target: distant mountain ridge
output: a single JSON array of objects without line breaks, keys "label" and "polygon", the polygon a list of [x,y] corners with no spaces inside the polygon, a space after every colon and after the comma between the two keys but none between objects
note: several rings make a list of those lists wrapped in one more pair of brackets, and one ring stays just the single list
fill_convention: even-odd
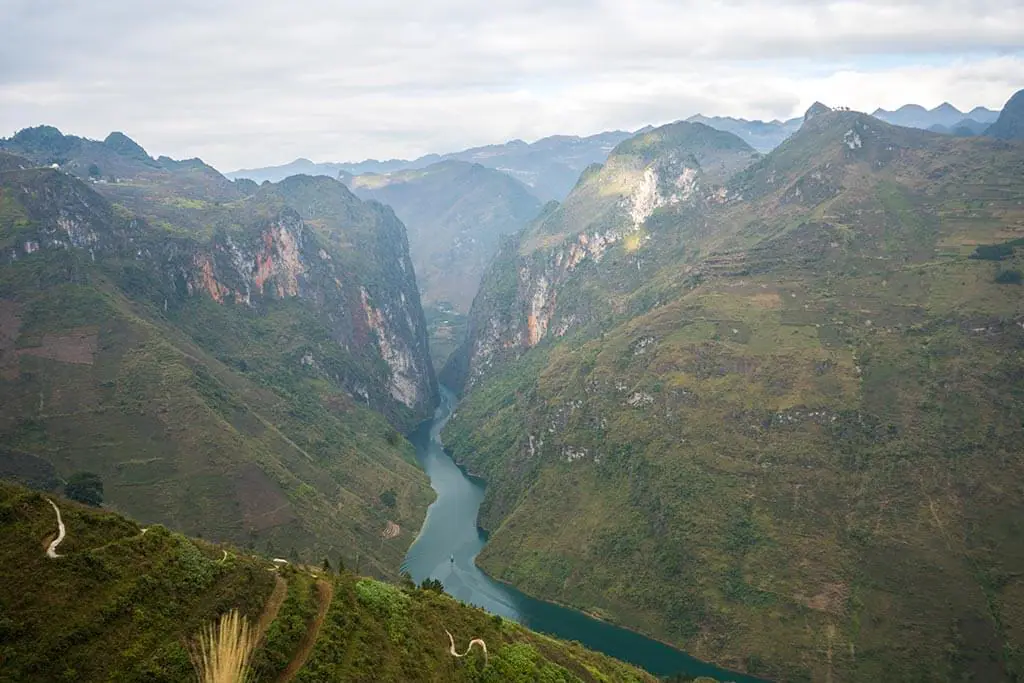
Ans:
[{"label": "distant mountain ridge", "polygon": [[[232,179],[246,178],[259,183],[266,181],[276,182],[294,174],[323,175],[344,179],[349,175],[380,174],[423,168],[444,160],[456,160],[474,163],[505,172],[524,183],[542,200],[562,200],[569,194],[581,172],[589,165],[605,161],[615,145],[634,135],[649,132],[654,126],[646,126],[633,132],[614,130],[588,136],[552,135],[530,143],[517,139],[500,144],[487,145],[445,154],[428,154],[415,159],[366,160],[358,162],[313,162],[303,157],[284,165],[235,170],[224,175]],[[892,124],[963,136],[979,134],[998,118],[999,112],[979,106],[965,113],[947,102],[930,110],[916,104],[905,105],[894,111],[878,109],[871,115]],[[693,123],[700,123],[736,135],[762,154],[771,151],[799,128],[803,117],[766,121],[724,116],[705,116],[699,113],[683,120]]]},{"label": "distant mountain ridge", "polygon": [[742,118],[724,117],[719,116],[708,117],[698,114],[685,119],[689,122],[702,123],[716,129],[732,133],[745,141],[758,151],[764,153],[772,150],[799,128],[802,121],[802,117],[794,117],[785,121],[773,120],[768,122],[757,120],[747,120]]},{"label": "distant mountain ridge", "polygon": [[[871,115],[891,124],[960,136],[980,135],[999,116],[999,112],[979,106],[965,113],[947,102],[930,110],[916,104],[905,105],[894,111],[878,109]],[[685,119],[691,122],[699,122],[721,130],[733,133],[762,153],[769,152],[798,130],[802,122],[802,117],[796,117],[782,121],[763,121],[721,116],[709,117],[698,114]]]},{"label": "distant mountain ridge", "polygon": [[561,199],[568,194],[582,171],[591,164],[603,162],[616,144],[633,135],[625,131],[607,131],[589,136],[554,135],[529,143],[517,139],[501,144],[488,145],[445,154],[430,154],[411,160],[397,160],[379,161],[371,159],[359,162],[317,163],[301,158],[285,165],[251,169],[243,169],[224,174],[229,178],[246,178],[258,182],[269,180],[275,182],[295,173],[320,174],[333,176],[392,173],[397,171],[421,169],[441,161],[452,160],[474,163],[505,172],[526,185],[542,200]]},{"label": "distant mountain ridge", "polygon": [[889,111],[879,108],[871,115],[892,124],[907,127],[925,129],[931,129],[936,126],[951,130],[963,125],[971,126],[969,122],[975,122],[981,124],[990,124],[998,118],[1000,112],[978,106],[965,113],[949,103],[945,102],[930,110],[918,104],[907,104],[893,111]]}]

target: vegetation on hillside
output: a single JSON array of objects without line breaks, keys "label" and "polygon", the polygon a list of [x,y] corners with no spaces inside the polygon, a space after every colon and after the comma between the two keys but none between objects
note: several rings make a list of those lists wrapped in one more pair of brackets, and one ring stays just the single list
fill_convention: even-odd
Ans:
[{"label": "vegetation on hillside", "polygon": [[[256,629],[266,615],[276,578],[286,581],[288,595],[256,642],[250,681],[276,681],[304,647],[310,648],[304,665],[294,672],[294,681],[545,681],[569,683],[582,681],[654,683],[654,678],[637,669],[569,643],[542,636],[432,590],[399,587],[345,572],[329,574],[303,566],[287,565],[279,569],[267,558],[173,534],[158,526],[143,529],[120,516],[56,498],[68,530],[58,560],[44,555],[44,544],[55,532],[55,513],[42,494],[0,482],[0,659],[0,681],[194,681],[190,647],[203,637],[208,646],[215,624],[217,652],[224,643],[224,627],[240,627],[244,619]],[[449,655],[448,630],[461,650],[472,637],[487,642],[487,660],[476,650],[462,659]],[[310,642],[311,627],[319,610],[325,617]],[[329,585],[329,590],[310,591],[313,586]],[[238,615],[238,623],[223,615]]]}]

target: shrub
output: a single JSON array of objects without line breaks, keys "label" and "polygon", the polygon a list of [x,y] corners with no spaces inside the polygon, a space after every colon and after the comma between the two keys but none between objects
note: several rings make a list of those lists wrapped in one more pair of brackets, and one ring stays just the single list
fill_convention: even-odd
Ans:
[{"label": "shrub", "polygon": [[427,578],[421,583],[420,588],[424,590],[432,591],[438,593],[444,593],[444,585],[440,580],[432,578]]},{"label": "shrub", "polygon": [[396,507],[397,501],[397,493],[393,489],[389,489],[379,494],[379,499],[382,504],[388,508],[393,509]]},{"label": "shrub", "polygon": [[975,259],[999,261],[1012,256],[1014,252],[1014,247],[1019,246],[1024,246],[1024,240],[1020,239],[1010,241],[998,244],[978,245],[970,256],[970,258]]},{"label": "shrub", "polygon": [[999,284],[1021,284],[1023,278],[1021,270],[1011,269],[1004,269],[997,273],[994,281]]},{"label": "shrub", "polygon": [[99,475],[91,472],[78,472],[71,475],[65,486],[65,495],[71,499],[98,508],[103,502],[103,483]]},{"label": "shrub", "polygon": [[390,639],[394,642],[400,641],[407,627],[406,614],[411,598],[398,587],[370,579],[362,579],[356,583],[355,590],[358,600],[385,621]]}]

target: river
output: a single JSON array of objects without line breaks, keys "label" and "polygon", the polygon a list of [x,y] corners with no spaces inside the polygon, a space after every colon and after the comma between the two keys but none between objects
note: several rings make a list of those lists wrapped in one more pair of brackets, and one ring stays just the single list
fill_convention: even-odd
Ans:
[{"label": "river", "polygon": [[589,648],[637,665],[656,675],[663,676],[680,673],[692,676],[709,676],[720,681],[735,681],[739,683],[760,683],[760,679],[721,669],[691,657],[683,652],[629,630],[590,617],[581,612],[532,598],[508,586],[491,579],[475,566],[475,559],[487,541],[486,536],[477,526],[478,510],[484,495],[484,487],[465,475],[445,452],[440,442],[440,434],[455,405],[455,396],[442,386],[442,400],[433,420],[423,423],[411,436],[419,461],[429,478],[438,497],[430,507],[419,535],[407,554],[403,567],[418,583],[428,578],[440,579],[448,594],[491,612],[516,621],[532,629],[569,640],[576,640]]}]

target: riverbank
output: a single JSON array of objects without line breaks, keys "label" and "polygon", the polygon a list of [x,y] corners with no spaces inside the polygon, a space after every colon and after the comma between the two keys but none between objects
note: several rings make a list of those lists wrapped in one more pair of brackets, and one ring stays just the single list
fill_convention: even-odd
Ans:
[{"label": "riverbank", "polygon": [[445,450],[439,434],[455,407],[454,396],[442,387],[443,399],[432,420],[422,424],[410,437],[416,448],[417,460],[428,476],[437,497],[428,510],[424,523],[402,566],[418,582],[431,578],[441,581],[447,593],[458,599],[519,623],[533,630],[565,640],[577,641],[589,648],[641,667],[658,676],[678,674],[710,677],[720,681],[734,681],[738,683],[765,683],[761,679],[703,662],[659,639],[650,637],[633,628],[620,626],[598,615],[590,614],[574,607],[529,596],[512,585],[489,576],[476,565],[476,558],[487,542],[488,532],[477,525],[480,504],[483,500],[486,481],[459,466]]}]

